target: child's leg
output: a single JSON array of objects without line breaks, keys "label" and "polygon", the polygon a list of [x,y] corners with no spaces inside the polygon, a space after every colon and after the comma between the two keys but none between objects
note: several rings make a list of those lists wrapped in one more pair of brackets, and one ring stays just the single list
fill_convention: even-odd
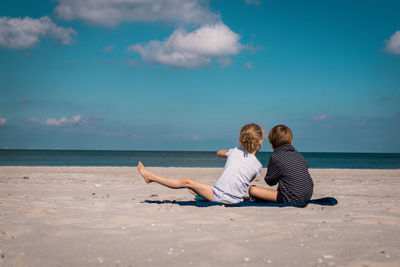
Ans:
[{"label": "child's leg", "polygon": [[249,191],[249,195],[257,199],[268,201],[277,202],[277,197],[278,191],[276,190],[265,188],[253,185],[254,186],[250,186]]},{"label": "child's leg", "polygon": [[137,167],[139,172],[144,178],[146,183],[155,182],[173,189],[187,188],[193,191],[197,194],[210,201],[214,201],[214,194],[211,186],[207,184],[201,183],[193,180],[189,178],[182,178],[180,179],[163,177],[155,174],[146,169],[140,161]]},{"label": "child's leg", "polygon": [[190,189],[188,189],[189,192],[194,195],[197,195],[197,193]]}]

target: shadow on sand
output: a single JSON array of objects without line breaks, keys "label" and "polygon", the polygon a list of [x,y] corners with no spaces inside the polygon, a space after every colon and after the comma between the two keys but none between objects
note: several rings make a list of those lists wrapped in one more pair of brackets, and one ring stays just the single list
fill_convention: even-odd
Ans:
[{"label": "shadow on sand", "polygon": [[193,201],[159,200],[146,200],[141,203],[158,204],[175,204],[181,206],[185,206],[208,207],[214,206],[237,207],[294,207],[303,208],[307,206],[308,204],[312,204],[324,206],[334,206],[339,202],[335,198],[331,197],[323,197],[325,198],[313,199],[307,202],[297,203],[277,203],[267,202],[267,203],[252,201],[247,201],[235,204],[229,204],[216,202],[200,201]]}]

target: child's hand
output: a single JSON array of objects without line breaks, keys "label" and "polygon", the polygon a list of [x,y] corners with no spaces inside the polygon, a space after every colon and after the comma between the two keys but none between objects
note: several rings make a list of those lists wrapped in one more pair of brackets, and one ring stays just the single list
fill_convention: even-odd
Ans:
[{"label": "child's hand", "polygon": [[226,153],[227,155],[228,150],[220,150],[217,152],[217,156],[222,158],[226,158]]}]

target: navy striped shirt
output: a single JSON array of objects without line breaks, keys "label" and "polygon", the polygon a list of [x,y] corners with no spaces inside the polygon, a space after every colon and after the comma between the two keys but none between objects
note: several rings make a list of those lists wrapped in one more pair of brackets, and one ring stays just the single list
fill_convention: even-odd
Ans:
[{"label": "navy striped shirt", "polygon": [[302,155],[290,144],[286,144],[274,149],[274,153],[270,156],[268,166],[267,173],[265,177],[265,181],[268,185],[272,186],[279,183],[277,201],[281,203],[295,203],[304,202],[310,200],[313,192],[313,181],[308,171],[309,165]]}]

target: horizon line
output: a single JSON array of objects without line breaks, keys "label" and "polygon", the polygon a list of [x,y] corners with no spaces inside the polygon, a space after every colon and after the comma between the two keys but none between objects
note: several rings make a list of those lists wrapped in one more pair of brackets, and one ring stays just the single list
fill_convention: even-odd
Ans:
[{"label": "horizon line", "polygon": [[[47,149],[45,147],[44,149],[38,148],[0,148],[0,151],[19,151],[23,150],[40,151],[115,151],[138,152],[214,152],[212,153],[219,151],[217,150],[155,150],[149,149],[151,150],[146,150],[138,149],[140,150],[132,149],[71,149],[51,148]],[[341,152],[335,151],[337,152],[327,151],[322,152],[314,151],[301,151],[297,150],[298,152],[303,153],[337,153],[360,154],[400,154],[400,152],[353,152],[355,151],[349,152]],[[259,151],[259,153],[273,153],[273,151],[267,151],[263,150],[265,151]]]}]

